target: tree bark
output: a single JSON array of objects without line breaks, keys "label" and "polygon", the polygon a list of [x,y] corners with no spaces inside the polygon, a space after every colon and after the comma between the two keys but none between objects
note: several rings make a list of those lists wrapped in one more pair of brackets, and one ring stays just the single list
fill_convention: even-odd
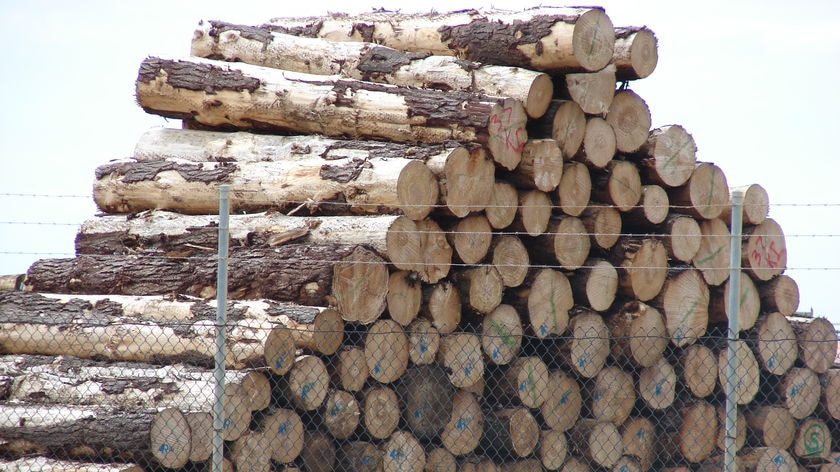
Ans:
[{"label": "tree bark", "polygon": [[608,110],[615,94],[616,70],[615,65],[608,65],[596,72],[587,72],[566,74],[555,85],[557,89],[555,96],[561,99],[570,99],[579,104],[584,113],[591,115],[604,115]]},{"label": "tree bark", "polygon": [[550,192],[556,189],[562,176],[564,162],[561,148],[556,140],[547,138],[543,139],[530,139],[525,145],[522,152],[522,157],[519,164],[510,174],[506,180],[513,183],[519,188],[540,190],[544,192]]},{"label": "tree bark", "polygon": [[658,184],[668,188],[677,187],[685,184],[691,176],[696,164],[696,154],[697,148],[692,136],[681,125],[670,125],[651,130],[647,139],[635,154],[640,160],[639,164],[641,176],[646,182]]},{"label": "tree bark", "polygon": [[788,317],[796,336],[799,348],[799,357],[805,365],[818,374],[824,373],[833,365],[837,350],[838,337],[831,322],[824,318],[811,318]]},{"label": "tree bark", "polygon": [[556,141],[561,150],[561,154],[564,159],[570,159],[576,155],[581,146],[585,135],[586,117],[580,105],[570,100],[552,100],[546,112],[542,117],[530,121],[527,128],[530,138],[549,138]]},{"label": "tree bark", "polygon": [[606,115],[606,120],[613,127],[616,137],[616,150],[625,153],[632,153],[638,150],[646,141],[650,132],[651,120],[650,110],[644,100],[630,89],[616,92]]},{"label": "tree bark", "polygon": [[0,468],[11,471],[20,472],[142,472],[145,470],[140,465],[132,463],[112,462],[114,463],[71,461],[42,456],[36,456],[34,457],[24,457],[14,460],[0,460]]},{"label": "tree bark", "polygon": [[716,165],[709,163],[698,163],[694,168],[688,180],[683,185],[669,189],[669,196],[672,210],[679,213],[688,214],[699,219],[711,219],[718,218],[722,213],[725,207],[729,205],[729,189],[724,172]]},{"label": "tree bark", "polygon": [[454,56],[483,63],[504,65],[556,72],[583,70],[598,71],[608,64],[613,54],[615,35],[611,21],[601,9],[577,8],[532,8],[519,13],[488,10],[467,10],[449,13],[415,14],[400,14],[392,12],[372,13],[352,16],[337,15],[327,18],[285,18],[273,19],[270,24],[272,30],[293,34],[339,40],[373,42],[401,50]]},{"label": "tree bark", "polygon": [[138,103],[147,112],[173,118],[185,118],[206,126],[342,136],[371,138],[406,143],[441,143],[448,140],[480,142],[488,147],[496,160],[510,168],[515,167],[527,136],[524,125],[528,118],[522,105],[513,99],[372,83],[350,79],[282,71],[246,64],[191,58],[175,60],[150,57],[141,63],[136,84]]},{"label": "tree bark", "polygon": [[612,61],[616,68],[616,77],[618,81],[626,81],[635,80],[647,77],[655,70],[658,60],[658,48],[657,39],[654,34],[648,27],[623,27],[615,28],[616,34],[616,41]]},{"label": "tree bark", "polygon": [[411,53],[372,43],[339,42],[317,38],[306,38],[277,32],[266,26],[243,26],[212,20],[196,29],[192,40],[191,55],[199,57],[221,59],[298,72],[322,75],[337,75],[358,80],[433,89],[452,90],[513,98],[523,103],[531,117],[539,117],[545,112],[553,92],[550,75],[520,68],[480,64],[447,56]]}]

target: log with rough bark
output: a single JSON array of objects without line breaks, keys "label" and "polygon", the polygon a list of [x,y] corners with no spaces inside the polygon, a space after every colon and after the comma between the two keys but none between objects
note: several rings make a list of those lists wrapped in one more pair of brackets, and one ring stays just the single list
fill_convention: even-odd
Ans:
[{"label": "log with rough bark", "polygon": [[22,405],[1,404],[0,411],[0,434],[6,441],[24,441],[37,445],[46,452],[68,456],[93,456],[101,459],[118,458],[153,459],[163,467],[177,468],[186,464],[189,458],[190,432],[186,418],[179,410],[172,408],[160,410],[136,409],[118,412],[93,406],[87,407],[57,404],[47,405]]},{"label": "log with rough bark", "polygon": [[788,409],[781,406],[764,405],[750,408],[745,411],[744,416],[748,429],[748,441],[754,445],[788,449],[793,442],[797,427],[795,420]]},{"label": "log with rough bark", "polygon": [[33,457],[24,457],[13,460],[0,459],[0,469],[16,472],[143,472],[144,468],[140,465],[132,463],[113,462],[109,463],[64,460],[43,456],[37,456]]},{"label": "log with rough bark", "polygon": [[693,217],[674,213],[667,216],[665,220],[658,228],[656,237],[660,238],[668,251],[669,258],[682,262],[690,263],[699,250],[701,242],[701,232],[699,224]]},{"label": "log with rough bark", "polygon": [[398,397],[394,390],[384,385],[377,385],[367,389],[363,394],[362,415],[362,421],[366,431],[375,439],[386,439],[394,432],[398,425],[400,418],[400,405]]},{"label": "log with rough bark", "polygon": [[455,390],[451,384],[444,369],[436,365],[427,365],[408,368],[396,384],[396,391],[401,403],[402,418],[414,436],[421,440],[431,440],[437,438],[449,421],[453,406],[453,398]]},{"label": "log with rough bark", "polygon": [[415,436],[409,431],[404,431],[400,430],[392,434],[382,446],[383,452],[383,472],[422,472],[426,464],[426,455],[421,444]]},{"label": "log with rough bark", "polygon": [[701,233],[700,246],[692,261],[693,266],[699,270],[707,284],[711,286],[719,286],[728,280],[730,269],[730,251],[729,251],[731,236],[726,224],[718,218],[699,221]]},{"label": "log with rough bark", "polygon": [[675,370],[665,357],[661,357],[655,362],[651,366],[642,368],[639,375],[638,386],[639,396],[643,398],[648,406],[655,410],[662,410],[671,406],[675,399],[677,384],[677,378]]},{"label": "log with rough bark", "polygon": [[521,289],[515,293],[516,299],[512,302],[520,312],[527,315],[526,327],[530,327],[530,333],[539,338],[544,339],[551,335],[560,335],[565,332],[569,318],[569,310],[573,307],[574,301],[571,286],[565,274],[559,271],[548,268],[538,270],[528,278]]},{"label": "log with rough bark", "polygon": [[663,315],[656,308],[637,301],[631,301],[622,305],[618,311],[605,317],[605,321],[610,331],[611,347],[611,355],[624,363],[628,362],[641,367],[650,367],[661,357],[668,343],[668,336]]},{"label": "log with rough bark", "polygon": [[546,426],[554,430],[567,431],[576,423],[579,418],[583,403],[580,386],[574,377],[560,370],[552,370],[549,374],[545,400],[539,409],[541,417]]},{"label": "log with rough bark", "polygon": [[[759,295],[754,283],[749,275],[743,272],[739,272],[739,283],[740,285],[738,331],[745,331],[751,329],[755,324],[761,311],[761,305]],[[727,279],[721,287],[710,287],[709,324],[716,323],[725,324],[729,317],[728,299],[730,290],[732,283],[731,279]],[[728,252],[728,248],[724,251]]]},{"label": "log with rough bark", "polygon": [[626,81],[639,79],[647,77],[655,70],[658,60],[658,50],[657,39],[652,31],[647,27],[630,26],[632,27],[615,27],[616,39],[612,62],[616,67],[616,77],[618,81]]},{"label": "log with rough bark", "polygon": [[621,294],[642,301],[652,300],[661,290],[667,277],[668,271],[667,252],[664,246],[658,239],[633,237],[622,237],[612,249],[610,259],[613,264],[618,270],[619,281],[618,289]]},{"label": "log with rough bark", "polygon": [[779,275],[786,269],[787,261],[787,253],[784,233],[780,225],[773,218],[767,218],[761,223],[754,226],[745,227],[743,233],[745,241],[742,246],[742,267],[753,277],[759,281],[768,281]]},{"label": "log with rough bark", "polygon": [[389,251],[388,255],[393,265],[399,270],[412,271],[418,275],[421,281],[429,283],[436,283],[449,273],[452,260],[453,249],[447,240],[447,235],[435,221],[428,218],[416,221],[405,217],[398,217],[389,227],[385,238]]},{"label": "log with rough bark", "polygon": [[763,310],[767,312],[778,312],[784,316],[792,315],[798,309],[800,297],[798,285],[794,279],[787,275],[782,274],[764,282],[759,282],[757,286]]},{"label": "log with rough bark", "polygon": [[584,378],[594,378],[603,367],[609,353],[609,331],[601,316],[597,313],[584,309],[573,315],[569,322],[569,328],[572,336],[559,345],[559,358]]},{"label": "log with rough bark", "polygon": [[438,364],[444,367],[449,373],[448,377],[453,386],[460,388],[466,388],[474,386],[483,379],[485,369],[480,336],[471,333],[459,332],[446,335],[442,338],[437,357]]},{"label": "log with rough bark", "polygon": [[336,40],[373,42],[404,51],[449,55],[489,64],[496,64],[557,72],[581,70],[597,71],[606,66],[612,58],[615,41],[615,32],[609,18],[601,8],[561,8],[539,7],[516,12],[497,10],[464,10],[450,13],[404,14],[385,12],[312,18],[273,18],[269,25],[272,30],[304,36],[319,37]]},{"label": "log with rough bark", "polygon": [[409,359],[409,342],[404,330],[399,324],[392,320],[384,319],[376,322],[369,328],[365,336],[365,345],[364,350],[366,363],[371,376],[377,381],[385,383],[393,382],[403,375],[407,367]]},{"label": "log with rough bark", "polygon": [[447,334],[453,332],[458,326],[461,320],[462,305],[460,291],[452,282],[446,281],[442,281],[430,287],[424,287],[422,295],[423,299],[421,307],[421,314],[430,320],[435,328],[442,334]]},{"label": "log with rough bark", "polygon": [[555,85],[557,89],[554,96],[561,99],[570,99],[579,104],[586,115],[604,115],[608,110],[615,94],[616,70],[615,65],[609,65],[596,72],[586,72],[565,74]]},{"label": "log with rough bark", "polygon": [[776,375],[783,375],[793,366],[798,356],[798,347],[794,331],[786,317],[778,312],[771,312],[757,319],[754,330],[750,333],[750,337],[754,340],[757,357],[763,370]]},{"label": "log with rough bark", "polygon": [[452,399],[452,410],[449,419],[440,435],[442,444],[451,453],[460,456],[473,452],[477,447],[483,434],[484,428],[484,416],[477,398],[471,393],[458,389]]},{"label": "log with rough bark", "polygon": [[580,218],[572,216],[563,216],[550,219],[544,234],[532,240],[530,246],[532,259],[559,269],[575,270],[583,266],[589,254],[591,245],[590,238],[584,223]]},{"label": "log with rough bark", "polygon": [[530,257],[526,246],[518,236],[509,234],[494,234],[492,240],[490,249],[492,265],[498,270],[505,287],[517,287],[523,284],[528,274],[530,266]]},{"label": "log with rough bark", "polygon": [[527,131],[534,138],[549,138],[554,140],[561,149],[561,154],[564,159],[570,159],[576,155],[582,144],[584,138],[586,126],[586,115],[578,104],[570,100],[552,100],[546,112],[541,118],[529,121]]},{"label": "log with rough bark", "polygon": [[483,147],[473,145],[458,147],[448,154],[440,154],[421,161],[416,160],[405,165],[399,173],[396,184],[396,192],[400,207],[404,214],[415,221],[423,219],[437,208],[442,208],[458,217],[465,217],[471,212],[479,212],[492,202],[490,193],[494,184],[495,165]]},{"label": "log with rough bark", "polygon": [[517,213],[511,226],[511,229],[517,232],[526,234],[533,237],[543,234],[546,230],[552,214],[552,210],[553,206],[548,194],[539,190],[529,190],[518,192],[518,202]]},{"label": "log with rough bark", "polygon": [[621,435],[624,453],[626,455],[632,456],[637,458],[643,470],[649,470],[656,455],[655,451],[656,441],[656,427],[652,421],[645,417],[630,417],[619,429]]},{"label": "log with rough bark", "polygon": [[[734,366],[730,366],[728,362],[728,346],[718,349],[718,381],[721,389],[725,390],[730,368],[734,368],[734,377],[735,387],[733,400],[739,405],[748,404],[754,399],[759,390],[760,384],[760,376],[758,363],[752,350],[747,342],[742,340],[734,340]],[[723,342],[723,337],[717,339]]]},{"label": "log with rough bark", "polygon": [[785,448],[773,447],[757,447],[742,450],[738,455],[738,461],[742,469],[746,472],[758,472],[762,471],[785,472],[796,472],[800,470],[794,458]]},{"label": "log with rough bark", "polygon": [[677,459],[681,457],[692,463],[700,463],[709,457],[715,449],[718,426],[717,414],[714,407],[709,403],[703,400],[695,400],[687,404],[674,407],[672,412],[661,417],[668,423],[660,426],[664,428],[659,438],[661,450],[661,458]]},{"label": "log with rough bark", "polygon": [[172,118],[189,119],[203,126],[317,134],[388,140],[407,143],[439,143],[449,140],[484,143],[498,162],[510,168],[515,167],[527,137],[525,126],[527,116],[521,103],[513,99],[458,92],[404,87],[335,77],[282,71],[248,64],[232,63],[196,58],[168,59],[150,56],[141,63],[136,82],[136,93],[139,105],[147,112]]},{"label": "log with rough bark", "polygon": [[695,166],[697,148],[692,136],[681,125],[670,125],[651,130],[647,139],[635,155],[639,160],[640,173],[645,182],[658,184],[668,188],[684,185],[691,176]]},{"label": "log with rough bark", "polygon": [[524,331],[519,314],[513,306],[505,304],[501,304],[483,317],[481,329],[481,342],[483,352],[492,363],[498,365],[506,365],[516,359],[521,347]]},{"label": "log with rough bark", "polygon": [[669,201],[667,192],[661,186],[653,184],[642,185],[641,196],[637,206],[624,214],[624,223],[630,228],[636,229],[641,228],[648,228],[663,223],[667,218],[669,211]]},{"label": "log with rough bark", "polygon": [[507,179],[518,187],[528,189],[534,188],[549,193],[558,187],[563,171],[563,158],[562,151],[557,141],[553,139],[530,139],[523,148],[520,164],[510,174]]},{"label": "log with rough bark", "polygon": [[537,422],[526,407],[511,407],[485,414],[484,431],[479,447],[488,455],[493,457],[497,461],[507,458],[521,458],[530,455],[536,447],[539,439],[540,430]]},{"label": "log with rough bark", "polygon": [[684,267],[672,269],[658,296],[649,303],[661,310],[665,317],[667,330],[674,345],[680,347],[692,344],[706,333],[708,322],[709,289],[698,270]]},{"label": "log with rough bark", "polygon": [[690,344],[680,355],[679,361],[676,365],[679,371],[679,377],[694,397],[703,398],[712,394],[715,388],[717,382],[718,362],[714,352],[709,348],[701,344]]},{"label": "log with rough bark", "polygon": [[832,449],[832,436],[831,431],[826,423],[821,420],[812,417],[804,420],[799,423],[793,446],[793,454],[803,462],[808,463],[819,463],[830,457]]},{"label": "log with rough bark", "polygon": [[277,32],[266,26],[245,26],[210,20],[199,25],[193,36],[191,51],[193,56],[240,62],[286,70],[321,75],[338,75],[359,80],[432,89],[453,90],[513,98],[523,103],[530,117],[539,117],[544,113],[551,99],[553,88],[551,78],[546,74],[521,68],[480,64],[447,56],[434,56],[427,54],[415,54],[368,42],[341,42],[315,38],[306,38]]},{"label": "log with rough bark", "polygon": [[622,233],[622,221],[620,212],[614,207],[606,204],[592,203],[581,213],[579,217],[583,223],[590,238],[593,247],[603,249],[610,249],[619,239]]},{"label": "log with rough bark", "polygon": [[[766,190],[758,184],[751,184],[746,186],[736,187],[730,190],[739,190],[743,192],[743,199],[742,203],[743,207],[742,214],[742,218],[743,224],[750,225],[759,225],[767,218],[769,211],[769,197]],[[721,218],[729,223],[731,219],[732,206],[730,205],[724,209]]]},{"label": "log with rough bark", "polygon": [[646,141],[649,135],[651,123],[651,115],[648,106],[640,96],[631,90],[619,90],[615,95],[606,114],[606,120],[613,127],[616,137],[616,150],[625,153],[632,153],[637,151]]},{"label": "log with rough bark", "polygon": [[680,186],[668,189],[672,210],[679,213],[688,214],[699,219],[711,219],[718,218],[722,213],[725,207],[729,206],[729,189],[726,177],[721,168],[711,163],[697,163],[686,183]]},{"label": "log with rough bark", "polygon": [[577,162],[567,162],[564,166],[564,172],[557,190],[556,197],[556,205],[564,214],[572,216],[580,216],[583,211],[587,208],[591,197],[592,187],[592,182],[589,170],[584,164]]},{"label": "log with rough bark", "polygon": [[571,430],[569,436],[569,444],[574,452],[584,457],[591,463],[600,467],[612,467],[619,460],[623,453],[623,446],[620,434],[617,427],[612,423],[607,421],[600,421],[590,418],[581,418]]},{"label": "log with rough bark", "polygon": [[575,300],[578,304],[587,306],[596,311],[601,312],[610,308],[616,297],[619,279],[615,266],[603,259],[597,258],[589,258],[584,262],[583,266],[575,271],[569,278]]},{"label": "log with rough bark", "polygon": [[637,166],[631,161],[611,159],[605,166],[603,170],[592,172],[592,200],[613,205],[622,212],[627,212],[633,209],[641,199],[642,185]]},{"label": "log with rough bark", "polygon": [[831,322],[827,319],[822,317],[814,318],[787,317],[795,333],[799,349],[799,357],[805,365],[818,374],[822,374],[832,367],[837,353],[838,336]]},{"label": "log with rough bark", "polygon": [[607,421],[619,426],[630,416],[637,398],[636,388],[634,386],[633,375],[617,366],[606,366],[597,373],[594,382],[586,384],[582,390],[588,407],[588,416],[600,421]]},{"label": "log with rough bark", "polygon": [[454,255],[456,255],[459,262],[469,265],[476,264],[485,258],[489,252],[493,236],[491,225],[484,214],[472,214],[464,218],[460,218],[445,231],[449,243],[454,249]]}]

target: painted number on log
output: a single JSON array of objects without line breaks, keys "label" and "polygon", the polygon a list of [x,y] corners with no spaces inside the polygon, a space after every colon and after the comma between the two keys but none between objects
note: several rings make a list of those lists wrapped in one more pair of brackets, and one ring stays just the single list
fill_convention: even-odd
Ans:
[{"label": "painted number on log", "polygon": [[517,153],[521,152],[527,140],[525,133],[525,129],[518,123],[512,123],[513,112],[513,108],[509,106],[503,108],[501,113],[493,114],[490,118],[490,123],[489,130],[503,140],[504,148]]},{"label": "painted number on log", "polygon": [[758,236],[755,241],[755,247],[749,256],[751,264],[755,267],[763,267],[776,268],[780,267],[784,258],[786,250],[785,248],[779,249],[777,248],[775,239],[770,239],[763,236]]}]

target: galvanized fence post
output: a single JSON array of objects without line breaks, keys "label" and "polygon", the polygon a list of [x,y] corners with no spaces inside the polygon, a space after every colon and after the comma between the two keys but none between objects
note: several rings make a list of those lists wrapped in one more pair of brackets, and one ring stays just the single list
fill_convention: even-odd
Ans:
[{"label": "galvanized fence post", "polygon": [[213,407],[213,441],[212,468],[213,472],[221,472],[223,463],[223,450],[224,446],[223,437],[224,422],[223,413],[223,403],[225,368],[225,334],[228,279],[229,213],[229,185],[220,185],[219,206],[218,248],[217,259],[217,286],[216,290],[217,306],[216,314],[215,359],[214,375],[215,383],[214,393],[215,399]]},{"label": "galvanized fence post", "polygon": [[738,338],[739,328],[740,293],[741,240],[742,236],[742,219],[744,191],[736,188],[731,195],[732,210],[731,217],[730,264],[728,303],[728,339],[726,380],[725,393],[726,397],[725,410],[724,467],[727,472],[733,472],[737,470],[736,464],[737,408],[735,391],[737,383],[736,374],[736,346],[735,342]]}]

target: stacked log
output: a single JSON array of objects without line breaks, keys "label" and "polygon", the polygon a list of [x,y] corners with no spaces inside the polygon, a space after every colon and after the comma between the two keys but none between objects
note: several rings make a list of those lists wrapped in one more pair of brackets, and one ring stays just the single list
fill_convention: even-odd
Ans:
[{"label": "stacked log", "polygon": [[[798,287],[787,274],[784,232],[768,214],[770,198],[758,184],[746,186],[741,260],[730,260],[731,208],[729,185],[721,166],[698,160],[694,138],[677,123],[653,129],[649,106],[627,83],[651,75],[657,62],[656,38],[647,27],[615,28],[601,8],[540,8],[524,10],[415,15],[379,12],[366,15],[276,19],[259,27],[209,21],[194,33],[191,58],[145,58],[136,79],[137,103],[149,113],[183,120],[183,129],[152,129],[140,137],[133,156],[96,169],[93,198],[101,213],[83,224],[76,237],[76,258],[40,260],[0,293],[0,457],[14,468],[32,454],[51,464],[126,461],[125,468],[206,468],[214,425],[210,416],[215,327],[219,186],[231,185],[224,432],[226,463],[235,470],[704,470],[718,468],[725,432],[723,414],[730,351],[735,357],[738,459],[747,470],[829,464],[838,454],[840,366],[832,366],[838,338],[826,319],[797,317]],[[741,265],[738,340],[726,340],[732,263]],[[64,420],[62,433],[42,415]]]}]

